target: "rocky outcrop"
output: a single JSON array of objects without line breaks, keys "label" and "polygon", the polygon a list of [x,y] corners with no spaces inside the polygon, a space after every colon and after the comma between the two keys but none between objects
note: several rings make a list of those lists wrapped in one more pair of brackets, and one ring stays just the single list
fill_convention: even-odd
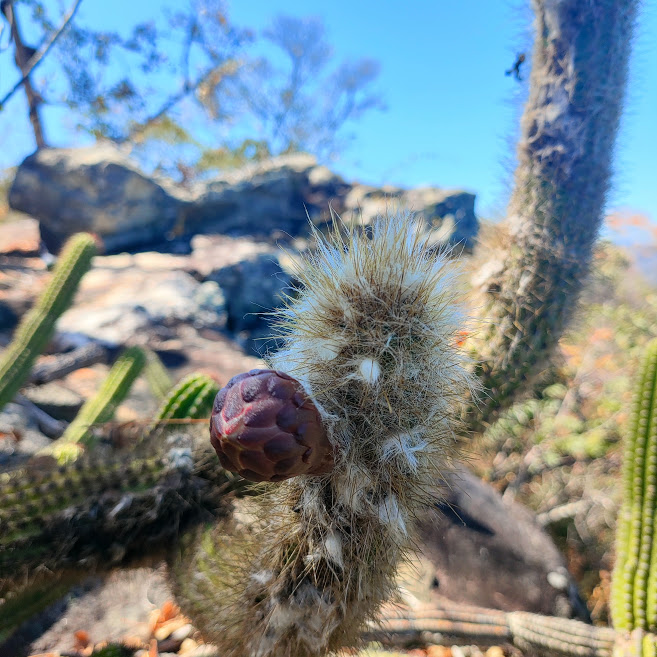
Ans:
[{"label": "rocky outcrop", "polygon": [[99,257],[94,260],[94,267],[82,280],[74,306],[62,315],[56,327],[61,339],[67,338],[73,347],[92,339],[113,348],[135,342],[143,343],[154,337],[163,340],[169,339],[177,326],[184,324],[199,329],[223,330],[226,322],[224,297],[217,283],[202,284],[184,269],[187,262],[186,257],[147,252],[133,255],[127,254]]},{"label": "rocky outcrop", "polygon": [[30,214],[39,220],[42,237],[50,250],[56,252],[67,237],[76,232],[85,231],[94,233],[101,237],[108,252],[163,241],[171,232],[181,211],[182,202],[165,191],[161,185],[143,174],[122,154],[109,146],[95,146],[81,149],[42,149],[27,157],[19,167],[9,193],[9,203],[12,208]]},{"label": "rocky outcrop", "polygon": [[411,210],[424,217],[433,230],[436,242],[458,244],[470,248],[479,226],[474,211],[475,195],[465,192],[426,188],[411,190],[393,187],[377,188],[356,183],[349,183],[307,154],[286,155],[235,170],[187,189],[147,177],[121,153],[107,146],[79,149],[44,149],[28,157],[18,168],[9,196],[10,207],[36,217],[40,222],[42,236],[48,248],[55,251],[70,234],[80,231],[94,232],[103,240],[107,253],[158,246],[168,243],[168,250],[187,249],[190,237],[196,234],[219,234],[235,237],[248,237],[271,242],[289,242],[295,238],[308,236],[311,222],[318,226],[329,220],[331,207],[348,220],[353,217],[366,224],[377,214],[398,208]]},{"label": "rocky outcrop", "polygon": [[556,616],[575,617],[591,622],[586,607],[579,595],[574,579],[569,573],[564,559],[546,532],[526,508],[503,499],[490,485],[480,480],[460,465],[446,477],[445,500],[439,506],[439,513],[427,517],[421,524],[422,555],[432,564],[432,576],[425,582],[429,596],[438,595],[456,602],[510,611],[523,610]]},{"label": "rocky outcrop", "polygon": [[281,262],[283,255],[274,247],[242,238],[231,238],[224,236],[196,236],[191,240],[192,253],[188,256],[146,252],[95,257],[93,269],[83,278],[74,306],[61,316],[57,326],[59,343],[71,349],[92,340],[112,349],[136,342],[152,346],[176,339],[182,326],[196,332],[230,337],[246,352],[257,356],[276,346],[271,337],[272,331],[267,313],[282,305],[284,294],[291,293],[292,276]]}]

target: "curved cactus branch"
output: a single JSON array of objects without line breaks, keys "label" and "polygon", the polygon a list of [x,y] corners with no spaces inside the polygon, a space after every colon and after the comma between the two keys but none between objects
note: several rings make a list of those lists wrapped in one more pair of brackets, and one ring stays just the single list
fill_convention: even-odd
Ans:
[{"label": "curved cactus branch", "polygon": [[602,220],[604,205],[611,174],[611,162],[625,90],[629,55],[638,0],[532,0],[535,13],[535,35],[529,97],[523,113],[514,188],[508,208],[508,238],[500,248],[485,254],[485,262],[473,278],[483,322],[487,327],[474,345],[479,363],[477,371],[488,394],[470,412],[471,429],[480,431],[520,394],[529,392],[529,385],[546,369],[551,355],[574,312],[580,290],[588,274],[592,251]]}]

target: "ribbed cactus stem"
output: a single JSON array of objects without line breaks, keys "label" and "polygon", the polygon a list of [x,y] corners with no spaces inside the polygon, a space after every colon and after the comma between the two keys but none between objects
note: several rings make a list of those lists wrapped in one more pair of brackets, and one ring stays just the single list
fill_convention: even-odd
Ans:
[{"label": "ribbed cactus stem", "polygon": [[472,280],[481,297],[475,302],[488,329],[476,338],[477,371],[488,394],[469,413],[471,428],[478,430],[490,423],[545,371],[551,355],[577,307],[577,300],[588,273],[594,244],[600,227],[611,173],[611,162],[625,91],[628,64],[638,0],[532,0],[536,18],[529,97],[522,118],[513,193],[508,208],[507,235],[503,244],[484,251],[485,261]]},{"label": "ribbed cactus stem", "polygon": [[145,349],[146,357],[146,365],[144,370],[144,374],[153,394],[159,399],[164,399],[172,388],[173,384],[165,367],[158,355],[150,349]]},{"label": "ribbed cactus stem", "polygon": [[653,632],[657,629],[657,541],[655,535],[655,521],[657,486],[657,340],[648,347],[638,380],[638,385],[633,404],[632,418],[625,444],[623,471],[623,502],[618,519],[616,539],[616,561],[612,581],[611,607],[614,625],[617,629],[628,631],[638,629]]},{"label": "ribbed cactus stem", "polygon": [[42,352],[52,336],[56,322],[60,316],[70,305],[83,275],[89,270],[93,256],[96,250],[95,241],[91,235],[80,233],[70,238],[59,257],[50,282],[37,301],[35,305],[25,316],[16,330],[12,341],[0,357],[0,409],[12,399],[29,374],[35,360]]},{"label": "ribbed cactus stem", "polygon": [[150,427],[151,431],[170,420],[181,419],[194,419],[209,418],[211,412],[214,399],[219,390],[217,382],[206,374],[196,372],[187,376],[171,389],[163,401]]},{"label": "ribbed cactus stem", "polygon": [[83,406],[73,421],[67,428],[63,435],[50,446],[42,451],[41,455],[51,454],[60,462],[73,461],[81,451],[83,446],[91,446],[94,440],[92,431],[95,424],[109,421],[112,417],[116,408],[129,392],[132,385],[141,372],[146,362],[145,352],[140,347],[130,347],[124,351],[116,361],[99,389]]},{"label": "ribbed cactus stem", "polygon": [[41,572],[71,569],[109,568],[129,561],[131,557],[156,559],[175,544],[183,525],[220,513],[224,505],[223,496],[233,484],[221,468],[211,447],[192,435],[174,434],[164,439],[160,437],[145,441],[129,452],[119,452],[109,457],[84,456],[71,463],[55,467],[49,460],[38,461],[16,475],[10,473],[0,474],[0,598]]}]

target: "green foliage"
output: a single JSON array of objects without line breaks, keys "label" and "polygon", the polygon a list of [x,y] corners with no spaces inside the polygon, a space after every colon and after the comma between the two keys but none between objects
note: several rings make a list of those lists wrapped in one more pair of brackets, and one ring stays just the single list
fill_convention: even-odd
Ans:
[{"label": "green foliage", "polygon": [[619,515],[617,531],[617,554],[612,583],[612,615],[615,627],[621,630],[640,629],[651,632],[657,631],[657,542],[655,532],[657,493],[657,340],[648,347],[639,378],[630,426],[625,445],[623,475],[623,504]]},{"label": "green foliage", "polygon": [[22,623],[55,602],[67,593],[71,584],[67,583],[54,583],[47,587],[39,585],[35,586],[29,586],[17,596],[11,596],[0,605],[0,645],[9,638]]},{"label": "green foliage", "polygon": [[209,148],[203,150],[200,158],[195,166],[202,172],[217,169],[228,169],[240,167],[250,162],[255,162],[266,159],[271,156],[271,151],[267,142],[250,139],[245,139],[242,143],[233,148],[226,146],[218,148]]},{"label": "green foliage", "polygon": [[[185,4],[166,1],[146,22],[128,24],[124,31],[109,31],[81,12],[73,17],[43,62],[44,79],[32,79],[36,94],[69,107],[76,128],[100,140],[132,144],[132,154],[144,168],[171,176],[182,175],[184,184],[206,171],[233,167],[274,154],[305,150],[325,159],[338,151],[345,126],[382,105],[379,95],[371,90],[380,70],[377,62],[370,59],[350,59],[336,64],[324,26],[319,19],[277,16],[257,40],[254,31],[234,25],[227,14],[223,0],[198,0]],[[46,42],[62,24],[61,8],[41,0],[25,0],[15,4],[17,24],[25,24],[30,16],[36,42]],[[268,57],[262,57],[262,41],[268,41]],[[230,135],[218,139],[217,133]],[[11,48],[4,56],[9,61]]]},{"label": "green foliage", "polygon": [[51,446],[42,452],[53,455],[60,463],[67,462],[75,459],[80,452],[82,445],[89,446],[93,444],[94,440],[92,430],[94,424],[107,421],[111,419],[117,406],[127,395],[132,385],[143,369],[146,364],[146,356],[142,348],[136,347],[130,347],[117,359],[103,383],[94,396],[87,400],[72,423],[68,426],[64,434]]},{"label": "green foliage", "polygon": [[93,236],[82,233],[72,236],[65,246],[59,258],[50,282],[32,309],[25,316],[16,330],[12,341],[0,358],[0,408],[12,399],[28,375],[36,358],[43,350],[51,338],[58,318],[70,306],[82,276],[89,270],[96,248]]}]

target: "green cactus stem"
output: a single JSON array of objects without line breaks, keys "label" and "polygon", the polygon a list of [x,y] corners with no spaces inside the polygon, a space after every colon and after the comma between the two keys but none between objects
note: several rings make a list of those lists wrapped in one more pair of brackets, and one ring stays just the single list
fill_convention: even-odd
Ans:
[{"label": "green cactus stem", "polygon": [[654,536],[657,486],[657,340],[649,346],[640,374],[634,401],[632,419],[625,446],[623,474],[623,502],[618,520],[616,539],[616,561],[612,581],[611,607],[614,626],[620,630],[630,631],[638,629],[655,633],[657,629],[657,541]]},{"label": "green cactus stem", "polygon": [[0,358],[0,409],[12,399],[29,374],[35,360],[47,345],[52,336],[56,322],[60,316],[70,305],[83,275],[89,270],[96,248],[94,238],[84,232],[70,238],[59,257],[50,282],[34,306],[25,316],[16,330],[13,340]]},{"label": "green cactus stem", "polygon": [[156,560],[174,545],[183,528],[201,519],[210,519],[225,512],[227,491],[243,485],[222,469],[205,435],[194,436],[187,431],[143,441],[135,448],[107,456],[83,455],[74,462],[58,466],[50,459],[38,459],[21,472],[0,474],[0,599],[8,592],[23,589],[23,583],[43,573],[75,569],[86,572],[129,564],[132,558]]},{"label": "green cactus stem", "polygon": [[67,428],[63,435],[49,447],[40,452],[41,456],[48,454],[55,457],[58,462],[64,462],[75,459],[84,446],[90,447],[96,441],[92,432],[94,424],[106,422],[111,419],[117,406],[125,398],[134,382],[144,368],[146,361],[146,355],[140,347],[129,347],[115,362],[99,390],[83,406],[74,420]]},{"label": "green cactus stem", "polygon": [[469,413],[470,429],[480,431],[520,396],[529,392],[531,384],[546,371],[551,355],[575,311],[578,297],[588,274],[594,245],[600,227],[611,173],[611,162],[624,96],[637,0],[558,0],[533,0],[535,31],[529,96],[522,118],[513,193],[509,202],[506,238],[499,243],[481,245],[482,262],[472,279],[483,324],[488,327],[473,340],[478,373],[488,394]]},{"label": "green cactus stem", "polygon": [[194,372],[183,379],[171,390],[162,403],[160,408],[151,425],[150,431],[156,430],[158,426],[164,426],[167,421],[179,419],[196,419],[209,418],[211,412],[214,399],[219,391],[219,387],[216,381],[209,376],[203,373]]},{"label": "green cactus stem", "polygon": [[150,349],[145,349],[146,357],[146,365],[144,370],[144,374],[153,394],[160,400],[164,399],[172,388],[173,384],[165,367],[158,355]]}]

